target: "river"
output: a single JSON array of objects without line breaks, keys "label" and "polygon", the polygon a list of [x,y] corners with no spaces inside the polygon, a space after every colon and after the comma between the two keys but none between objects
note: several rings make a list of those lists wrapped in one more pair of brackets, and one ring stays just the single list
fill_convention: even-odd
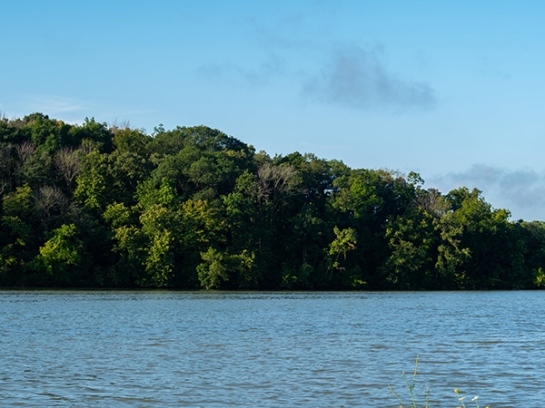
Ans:
[{"label": "river", "polygon": [[453,390],[458,387],[468,407],[476,405],[469,400],[478,394],[481,407],[539,407],[545,400],[545,291],[489,292],[279,292],[68,291],[40,290],[36,291],[0,291],[0,405],[26,407],[176,407],[398,407],[399,403],[388,388],[389,384],[403,396],[407,395],[402,373],[412,377],[416,356],[419,361],[414,393],[421,402],[430,386],[430,407],[455,407],[460,405]]}]

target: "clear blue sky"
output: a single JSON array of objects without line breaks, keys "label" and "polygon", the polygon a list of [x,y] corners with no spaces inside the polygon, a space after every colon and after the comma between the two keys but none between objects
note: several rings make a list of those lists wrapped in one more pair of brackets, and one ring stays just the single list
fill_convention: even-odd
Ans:
[{"label": "clear blue sky", "polygon": [[112,1],[9,0],[0,2],[1,65],[0,109],[9,119],[38,111],[75,124],[89,117],[108,123],[129,121],[132,127],[145,128],[150,134],[160,122],[167,128],[207,124],[273,155],[296,151],[314,153],[319,157],[339,159],[354,168],[385,168],[403,172],[418,171],[430,187],[437,187],[444,193],[457,186],[478,187],[494,207],[511,209],[514,219],[545,219],[545,23],[545,1],[348,1],[264,1],[173,1]]}]

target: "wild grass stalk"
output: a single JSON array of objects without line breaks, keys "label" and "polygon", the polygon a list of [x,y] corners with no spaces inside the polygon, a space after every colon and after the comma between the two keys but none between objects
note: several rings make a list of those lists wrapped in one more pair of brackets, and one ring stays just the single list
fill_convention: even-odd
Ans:
[{"label": "wild grass stalk", "polygon": [[[399,408],[403,408],[407,407],[418,408],[414,390],[416,385],[417,374],[418,366],[418,357],[416,358],[415,367],[413,373],[412,378],[408,378],[404,372],[403,376],[410,400],[410,402],[406,402],[400,395],[399,393],[395,391],[391,385],[388,386],[393,395],[397,398],[401,404]],[[465,397],[460,395],[460,391],[456,388],[454,392],[461,406],[457,406],[456,408],[467,408],[465,404]],[[426,387],[425,402],[424,408],[429,408],[429,403],[430,387]],[[470,400],[475,403],[476,408],[480,408],[479,401],[478,403],[479,396],[475,396]],[[490,408],[490,406],[486,406],[486,408]]]}]

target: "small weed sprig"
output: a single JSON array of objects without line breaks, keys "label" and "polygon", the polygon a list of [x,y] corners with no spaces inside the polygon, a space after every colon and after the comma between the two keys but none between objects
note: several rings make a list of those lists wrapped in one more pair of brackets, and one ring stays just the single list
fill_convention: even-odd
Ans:
[{"label": "small weed sprig", "polygon": [[[455,388],[454,391],[457,397],[461,404],[461,407],[456,407],[459,408],[466,408],[466,406],[464,402],[465,398],[466,397],[462,397],[458,396],[460,395],[459,389]],[[478,401],[479,396],[476,396],[472,398],[471,401],[475,402],[476,408],[480,408]],[[487,408],[491,408],[488,406],[484,407]]]},{"label": "small weed sprig", "polygon": [[[414,394],[414,389],[416,384],[416,380],[418,365],[418,356],[415,362],[415,366],[413,374],[411,381],[409,381],[405,373],[403,373],[404,380],[409,393],[410,398],[411,402],[409,406],[399,395],[400,394],[396,393],[391,385],[387,385],[393,394],[401,403],[400,408],[406,407],[410,406],[414,408],[418,408],[417,407]],[[429,408],[429,387],[427,387],[426,392],[426,397],[425,408]]]},{"label": "small weed sprig", "polygon": [[[415,366],[412,378],[409,380],[404,372],[403,376],[409,395],[410,399],[410,403],[405,402],[405,400],[395,391],[391,385],[388,386],[393,395],[399,400],[401,404],[399,408],[410,407],[414,408],[418,408],[415,397],[414,390],[416,384],[416,380],[418,365],[418,356],[416,359]],[[455,389],[454,391],[461,405],[455,408],[467,408],[465,404],[465,397],[461,396],[459,389]],[[424,408],[429,408],[429,392],[431,388],[427,387],[426,391]],[[475,403],[476,408],[481,408],[478,402],[479,396],[475,396],[470,400]],[[486,406],[486,408],[490,408],[490,406]]]}]

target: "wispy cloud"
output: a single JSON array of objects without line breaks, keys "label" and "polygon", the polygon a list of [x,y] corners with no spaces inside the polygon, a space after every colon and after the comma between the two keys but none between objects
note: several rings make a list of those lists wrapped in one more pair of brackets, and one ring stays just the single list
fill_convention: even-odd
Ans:
[{"label": "wispy cloud", "polygon": [[229,63],[214,63],[202,65],[198,68],[198,75],[208,80],[235,81],[242,81],[246,84],[253,87],[265,85],[275,78],[283,75],[286,71],[286,64],[285,60],[277,55],[271,55],[267,60],[256,66],[252,67],[243,67],[245,66]]},{"label": "wispy cloud", "polygon": [[304,84],[303,94],[320,101],[358,109],[411,108],[428,108],[433,106],[436,101],[434,89],[426,83],[408,80],[388,70],[380,49],[365,49],[358,47],[341,47],[334,51],[328,62]]},{"label": "wispy cloud", "polygon": [[438,188],[444,192],[463,186],[470,188],[478,188],[495,207],[504,207],[512,211],[515,218],[520,216],[524,218],[541,219],[545,216],[545,174],[528,169],[513,169],[476,164],[466,171],[455,173],[450,173],[432,178],[425,184]]},{"label": "wispy cloud", "polygon": [[34,112],[39,112],[72,124],[81,124],[85,117],[94,117],[98,120],[112,123],[116,121],[127,122],[139,122],[137,119],[155,112],[154,109],[136,107],[129,104],[124,104],[118,105],[107,99],[89,100],[84,100],[56,95],[38,94],[24,96],[15,111],[13,117],[22,117]]},{"label": "wispy cloud", "polygon": [[84,102],[71,98],[52,95],[33,95],[26,100],[27,110],[30,111],[35,112],[37,111],[53,115],[76,112],[81,112],[90,108]]},{"label": "wispy cloud", "polygon": [[477,72],[482,75],[487,76],[495,77],[504,80],[508,80],[512,79],[512,75],[502,69],[500,64],[496,62],[492,62],[488,57],[483,57],[480,62],[477,68]]}]

